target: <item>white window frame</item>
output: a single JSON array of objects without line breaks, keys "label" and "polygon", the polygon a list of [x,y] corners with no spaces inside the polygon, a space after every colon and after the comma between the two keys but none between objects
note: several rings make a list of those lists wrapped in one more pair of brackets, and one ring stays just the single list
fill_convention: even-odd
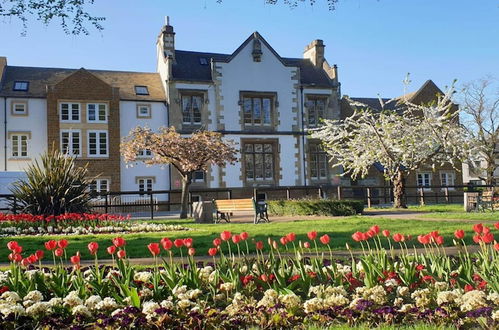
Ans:
[{"label": "white window frame", "polygon": [[[152,114],[151,105],[145,104],[141,104],[137,105],[137,118],[151,118],[152,116]],[[142,115],[141,110],[143,108],[147,109],[147,113]]]},{"label": "white window frame", "polygon": [[[155,178],[153,177],[138,177],[140,178],[136,178],[136,180],[138,187],[138,191],[142,193],[145,193],[149,191],[153,191],[154,189]],[[150,184],[150,189],[149,186],[149,182]],[[142,189],[141,187],[142,185]]]},{"label": "white window frame", "polygon": [[[63,122],[80,123],[81,121],[81,103],[71,102],[60,102],[59,105],[59,113],[60,121]],[[68,104],[68,119],[63,119],[63,113],[62,108],[64,104]],[[73,112],[72,114],[73,109],[73,105],[77,105],[78,107],[78,120],[73,119]]]},{"label": "white window frame", "polygon": [[[109,192],[110,184],[110,180],[106,178],[99,178],[101,179],[96,179],[92,181],[89,185],[90,190],[98,193],[105,192]],[[105,181],[105,190],[101,189],[102,187],[103,181]],[[92,189],[92,186],[95,186],[95,189]]]},{"label": "white window frame", "polygon": [[[107,130],[88,130],[87,133],[87,157],[92,158],[104,158],[109,157],[109,134]],[[100,134],[105,132],[106,136],[106,153],[101,155],[100,150],[101,152],[100,143]],[[96,135],[96,154],[91,154],[90,145],[90,134],[92,134],[93,133],[97,134]]]},{"label": "white window frame", "polygon": [[28,91],[29,89],[29,81],[19,81],[15,80],[13,86],[13,91]]},{"label": "white window frame", "polygon": [[[108,121],[108,107],[106,103],[88,103],[86,106],[87,118],[87,122],[92,123],[107,123]],[[91,105],[95,106],[95,120],[91,120],[90,117],[90,107]],[[99,118],[101,113],[99,112],[101,111],[100,106],[103,105],[104,107],[104,120],[100,120]]]},{"label": "white window frame", "polygon": [[[15,159],[28,159],[29,157],[30,141],[29,143],[30,138],[30,134],[28,133],[12,133],[14,134],[9,134],[10,136],[10,145],[11,149],[10,158]],[[25,137],[26,145],[26,155],[22,155],[22,137]],[[15,150],[14,148],[14,137],[16,137],[17,141],[17,146]],[[17,152],[17,155],[14,155],[14,152]]]},{"label": "white window frame", "polygon": [[[69,129],[67,130],[61,130],[60,133],[60,147],[61,153],[63,150],[63,135],[64,133],[68,133],[68,152],[67,154],[71,156],[81,156],[82,154],[82,137],[81,130]],[[73,133],[78,133],[79,139],[79,144],[78,142],[79,148],[79,152],[76,154],[73,149],[73,144],[74,146],[73,140],[74,138]]]},{"label": "white window frame", "polygon": [[137,158],[142,158],[140,159],[148,158],[152,158],[152,154],[151,150],[145,149],[141,149],[137,154]]},{"label": "white window frame", "polygon": [[[455,190],[455,188],[453,187],[448,187],[450,186],[454,186],[455,184],[456,177],[455,172],[451,171],[441,171],[440,174],[440,182],[443,187],[440,189],[444,191],[446,186],[448,190]],[[447,177],[445,179],[446,183],[444,184],[442,178],[443,180],[443,176]],[[451,179],[451,184],[449,184],[449,176]]]},{"label": "white window frame", "polygon": [[[423,188],[424,191],[430,191],[433,190],[429,187],[427,187],[432,185],[432,173],[430,172],[417,172],[416,176],[416,180],[418,188]],[[420,174],[422,176],[422,180],[423,184],[421,186],[419,183],[419,178]],[[426,174],[428,177],[428,184],[424,183]]]},{"label": "white window frame", "polygon": [[[28,114],[28,110],[27,112],[28,107],[26,102],[12,102],[12,115],[17,116],[24,116]],[[21,105],[23,106],[23,110],[22,112],[16,111],[16,106],[18,106]]]}]

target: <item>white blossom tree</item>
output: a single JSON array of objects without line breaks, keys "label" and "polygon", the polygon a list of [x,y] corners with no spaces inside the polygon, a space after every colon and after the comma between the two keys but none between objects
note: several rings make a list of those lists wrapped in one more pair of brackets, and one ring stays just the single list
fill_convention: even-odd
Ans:
[{"label": "white blossom tree", "polygon": [[451,86],[444,95],[439,95],[435,101],[427,105],[419,105],[410,103],[406,100],[391,100],[391,102],[399,102],[398,109],[394,110],[373,111],[365,105],[348,100],[356,109],[353,115],[342,120],[325,120],[324,125],[313,132],[312,137],[320,139],[326,152],[331,156],[333,165],[342,167],[345,175],[350,175],[352,179],[366,176],[370,168],[377,162],[383,166],[385,178],[393,183],[394,207],[406,207],[404,195],[404,178],[424,164],[434,166],[449,163],[456,167],[460,166],[460,162],[468,158],[472,147],[463,128],[459,123],[459,111],[450,99],[454,90]]}]

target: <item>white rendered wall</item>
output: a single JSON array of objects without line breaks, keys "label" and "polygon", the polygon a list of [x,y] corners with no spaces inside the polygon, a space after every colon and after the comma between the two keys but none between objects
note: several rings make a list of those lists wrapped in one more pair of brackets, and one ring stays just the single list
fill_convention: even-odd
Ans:
[{"label": "white rendered wall", "polygon": [[[167,112],[166,105],[161,102],[150,102],[120,101],[120,135],[123,137],[128,135],[130,130],[138,126],[147,126],[154,130],[156,130],[163,126],[167,126]],[[136,177],[155,177],[156,181],[153,184],[153,190],[168,190],[170,187],[168,166],[162,167],[157,165],[153,166],[147,166],[140,162],[127,165],[122,158],[121,163],[121,191],[137,191],[139,187],[136,181]],[[151,104],[151,118],[143,119],[136,116],[136,111],[137,104]],[[159,198],[166,201],[166,195]]]},{"label": "white rendered wall", "polygon": [[210,115],[208,119],[212,122],[206,128],[213,131],[217,129],[216,110],[215,88],[213,84],[204,84],[198,83],[194,84],[190,83],[175,83],[175,90],[198,90],[203,92],[207,92],[207,98],[208,96],[207,104],[205,103],[203,107],[203,111],[208,111]]}]

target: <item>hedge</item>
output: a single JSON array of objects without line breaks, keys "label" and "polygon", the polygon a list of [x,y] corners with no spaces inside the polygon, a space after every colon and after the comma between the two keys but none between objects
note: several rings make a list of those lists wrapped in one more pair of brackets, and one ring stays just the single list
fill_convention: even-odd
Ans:
[{"label": "hedge", "polygon": [[317,199],[298,199],[296,200],[285,200],[269,201],[267,202],[269,214],[278,216],[291,215],[308,215],[331,216],[347,216],[362,213],[365,204],[361,201],[353,200],[339,200]]}]

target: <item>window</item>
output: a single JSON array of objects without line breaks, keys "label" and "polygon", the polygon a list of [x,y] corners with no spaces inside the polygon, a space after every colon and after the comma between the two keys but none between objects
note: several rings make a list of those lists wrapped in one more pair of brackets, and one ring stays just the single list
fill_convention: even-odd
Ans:
[{"label": "window", "polygon": [[15,81],[13,87],[13,91],[28,91],[29,87],[29,82],[27,81]]},{"label": "window", "polygon": [[271,121],[272,105],[273,101],[272,97],[268,96],[244,96],[243,99],[243,110],[244,124],[247,126],[271,126]]},{"label": "window", "polygon": [[27,102],[21,101],[17,102],[12,102],[11,109],[11,114],[15,116],[24,116],[28,114],[27,107]]},{"label": "window", "polygon": [[28,156],[28,141],[29,135],[27,134],[16,133],[11,135],[11,152],[12,150],[11,156],[14,158],[27,158]]},{"label": "window", "polygon": [[182,105],[182,115],[184,124],[189,124],[193,125],[201,123],[201,111],[203,100],[202,95],[182,95],[181,99]]},{"label": "window", "polygon": [[137,118],[151,118],[151,106],[146,104],[141,104],[137,105],[137,112],[136,114]]},{"label": "window", "polygon": [[73,155],[81,155],[81,142],[80,131],[68,130],[62,130],[61,133],[61,150],[64,154]]},{"label": "window", "polygon": [[153,189],[154,178],[150,177],[151,178],[138,178],[137,181],[138,187],[140,192],[152,191]]},{"label": "window", "polygon": [[146,86],[135,86],[135,91],[136,95],[149,95],[148,87]]},{"label": "window", "polygon": [[203,171],[195,171],[193,174],[193,176],[192,181],[196,183],[203,182],[205,181],[205,172]]},{"label": "window", "polygon": [[274,178],[274,146],[270,143],[245,143],[243,148],[244,154],[245,177],[247,181],[272,181]]},{"label": "window", "polygon": [[428,172],[424,173],[417,173],[417,183],[418,187],[422,187],[426,190],[430,190],[432,174]]},{"label": "window", "polygon": [[205,57],[200,57],[199,59],[199,63],[202,65],[208,65],[208,59]]},{"label": "window", "polygon": [[140,150],[137,154],[137,157],[141,158],[145,158],[152,157],[152,153],[151,150],[143,149],[144,150]]},{"label": "window", "polygon": [[100,131],[88,131],[88,157],[104,157],[108,156],[108,135],[107,131],[103,131],[99,130]]},{"label": "window", "polygon": [[308,98],[306,103],[306,107],[308,116],[308,126],[311,127],[316,127],[320,124],[320,120],[325,117],[326,100],[328,99],[324,98]]},{"label": "window", "polygon": [[91,104],[87,104],[87,121],[90,122],[106,123],[107,121],[107,106],[106,104],[98,103],[99,104],[89,103]]},{"label": "window", "polygon": [[97,180],[93,180],[89,185],[89,188],[91,192],[101,193],[110,191],[109,190],[109,180],[107,179],[95,179]]},{"label": "window", "polygon": [[[440,173],[441,185],[445,187],[450,186],[454,186],[455,184],[455,173],[453,172],[442,172]],[[453,187],[449,187],[448,189],[454,189]]]},{"label": "window", "polygon": [[310,173],[311,179],[320,180],[327,179],[328,167],[328,160],[326,152],[322,149],[320,145],[316,144],[310,144],[309,150],[310,154]]},{"label": "window", "polygon": [[79,122],[80,120],[80,104],[78,103],[61,103],[60,106],[60,120],[64,122]]}]

